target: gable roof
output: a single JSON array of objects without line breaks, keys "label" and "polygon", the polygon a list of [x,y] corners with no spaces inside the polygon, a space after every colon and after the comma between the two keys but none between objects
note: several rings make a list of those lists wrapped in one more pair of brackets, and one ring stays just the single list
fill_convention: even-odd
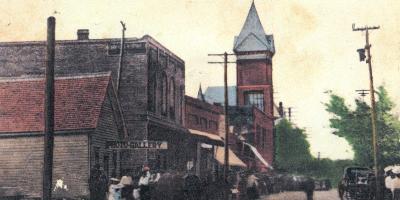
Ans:
[{"label": "gable roof", "polygon": [[255,6],[254,1],[253,1],[250,8],[248,15],[239,35],[235,37],[234,46],[234,52],[247,51],[269,51],[274,52],[274,48],[273,39],[272,35],[266,35],[264,29],[262,25]]},{"label": "gable roof", "polygon": [[[96,128],[102,105],[105,98],[108,85],[110,81],[111,73],[94,74],[82,76],[61,77],[55,79],[55,131],[66,130]],[[44,99],[45,95],[44,90],[45,86],[45,82],[44,78],[34,78],[24,79],[19,78],[15,79],[10,79],[0,80],[0,132],[10,133],[15,132],[38,132],[44,130]]]},{"label": "gable roof", "polygon": [[[210,103],[219,103],[222,105],[224,105],[224,86],[209,86],[211,87],[207,87],[206,91],[204,93],[205,100]],[[229,106],[233,106],[236,105],[236,86],[228,86],[228,104]]]}]

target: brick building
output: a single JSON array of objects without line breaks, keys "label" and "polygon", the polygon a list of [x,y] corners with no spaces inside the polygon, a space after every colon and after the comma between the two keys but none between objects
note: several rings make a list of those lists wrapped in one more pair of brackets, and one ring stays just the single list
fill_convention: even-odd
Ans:
[{"label": "brick building", "polygon": [[[258,15],[254,2],[253,2],[241,31],[235,38],[233,50],[237,59],[237,87],[229,87],[229,96],[237,101],[233,103],[230,99],[229,105],[229,124],[235,126],[235,131],[236,137],[232,137],[231,143],[237,144],[234,149],[248,165],[260,170],[267,167],[273,163],[274,151],[274,121],[278,114],[273,99],[272,64],[272,59],[275,52],[274,41],[272,35],[266,35]],[[205,91],[205,98],[218,102],[222,102],[223,87],[211,87]]]},{"label": "brick building", "polygon": [[[223,138],[225,134],[225,117],[222,105],[208,103],[205,99],[200,86],[197,98],[194,98],[189,96],[185,96],[185,125],[189,130],[191,134],[203,136],[203,138],[195,141],[191,146],[197,148],[190,151],[196,151],[196,155],[194,160],[196,173],[203,177],[212,172],[218,176],[218,172],[222,172],[222,166],[224,162],[224,142]],[[236,167],[245,168],[246,166],[231,150],[229,162],[232,167]]]},{"label": "brick building", "polygon": [[[181,169],[185,168],[188,155],[179,149],[185,144],[188,134],[183,126],[184,121],[185,65],[184,61],[148,35],[138,38],[125,38],[124,52],[121,66],[119,66],[121,39],[89,39],[89,30],[78,30],[78,40],[56,40],[55,61],[55,68],[56,76],[74,74],[105,72],[111,72],[113,85],[115,85],[116,91],[126,125],[128,138],[136,140],[160,140],[168,142],[168,150],[157,151],[145,150],[129,150],[122,153],[123,161],[121,167],[123,171],[138,171],[143,164],[147,163],[153,168],[167,168]],[[45,41],[35,41],[31,42],[6,42],[0,43],[0,76],[6,76],[11,77],[44,73],[45,66],[46,46]]]},{"label": "brick building", "polygon": [[249,113],[251,113],[253,124],[249,127],[243,127],[249,131],[246,138],[249,143],[256,147],[263,157],[268,163],[272,164],[274,152],[274,127],[274,108],[273,93],[272,70],[272,58],[275,52],[274,41],[272,35],[266,35],[263,27],[260,21],[254,2],[252,2],[248,15],[241,31],[235,38],[233,51],[236,55],[237,61],[237,105],[240,107],[233,110],[237,113],[237,109],[242,109],[247,106],[253,106]]},{"label": "brick building", "polygon": [[[121,139],[124,135],[121,111],[111,80],[110,74],[92,74],[82,76],[60,77],[55,79],[55,125],[53,186],[58,179],[62,179],[73,196],[85,196],[89,194],[88,188],[89,170],[95,164],[100,164],[109,176],[118,174],[120,169],[120,158],[118,152],[114,152],[104,148],[106,141]],[[28,77],[13,79],[0,79],[0,187],[16,187],[20,189],[21,194],[33,197],[41,197],[43,164],[44,94],[45,83],[44,78],[35,78]]]}]

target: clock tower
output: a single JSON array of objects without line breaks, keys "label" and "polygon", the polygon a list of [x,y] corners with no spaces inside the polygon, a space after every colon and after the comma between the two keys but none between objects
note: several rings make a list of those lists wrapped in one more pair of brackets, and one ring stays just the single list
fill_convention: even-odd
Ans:
[{"label": "clock tower", "polygon": [[273,36],[271,35],[266,35],[257,12],[254,2],[251,5],[248,15],[239,35],[235,37],[233,50],[237,58],[237,105],[240,106],[253,105],[262,111],[268,116],[273,117],[273,93],[272,70],[272,61],[275,51]]}]

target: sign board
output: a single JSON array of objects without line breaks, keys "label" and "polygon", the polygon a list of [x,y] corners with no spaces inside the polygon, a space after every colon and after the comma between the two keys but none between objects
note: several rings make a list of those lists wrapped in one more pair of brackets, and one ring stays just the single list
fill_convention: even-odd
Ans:
[{"label": "sign board", "polygon": [[111,149],[117,150],[118,149],[150,149],[161,150],[168,149],[168,143],[165,141],[157,141],[139,140],[132,140],[128,141],[107,141],[106,144],[106,148]]}]

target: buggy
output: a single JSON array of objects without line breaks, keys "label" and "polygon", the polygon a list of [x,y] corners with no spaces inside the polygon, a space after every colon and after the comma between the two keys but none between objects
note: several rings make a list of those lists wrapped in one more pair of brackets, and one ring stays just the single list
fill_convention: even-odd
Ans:
[{"label": "buggy", "polygon": [[341,181],[339,182],[338,189],[340,199],[353,200],[370,200],[374,199],[374,193],[373,186],[375,181],[373,172],[370,168],[362,167],[346,167]]}]

